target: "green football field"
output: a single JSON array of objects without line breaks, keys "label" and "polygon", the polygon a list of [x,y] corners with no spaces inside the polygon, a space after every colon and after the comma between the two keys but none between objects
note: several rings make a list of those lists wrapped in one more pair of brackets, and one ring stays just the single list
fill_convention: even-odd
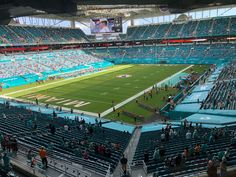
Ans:
[{"label": "green football field", "polygon": [[170,76],[184,69],[190,65],[119,65],[111,68],[103,72],[92,74],[88,76],[83,76],[78,78],[67,80],[61,80],[57,82],[53,83],[46,84],[41,86],[27,86],[26,88],[22,87],[17,89],[18,91],[13,90],[9,91],[7,96],[14,97],[26,100],[30,100],[34,101],[38,97],[39,102],[43,103],[81,110],[96,113],[100,113],[112,107],[112,101],[115,105],[121,102]]}]

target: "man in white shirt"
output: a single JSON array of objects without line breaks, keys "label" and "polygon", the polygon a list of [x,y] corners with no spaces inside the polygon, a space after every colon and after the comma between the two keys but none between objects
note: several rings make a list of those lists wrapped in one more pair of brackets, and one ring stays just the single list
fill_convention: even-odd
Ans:
[{"label": "man in white shirt", "polygon": [[3,119],[6,119],[7,118],[5,114],[6,113],[2,113]]},{"label": "man in white shirt", "polygon": [[188,132],[186,134],[186,139],[191,139],[192,134],[191,133],[189,129]]},{"label": "man in white shirt", "polygon": [[68,131],[69,128],[68,125],[64,125],[64,130],[67,131]]},{"label": "man in white shirt", "polygon": [[162,133],[161,136],[161,142],[164,142],[165,140],[165,133]]}]

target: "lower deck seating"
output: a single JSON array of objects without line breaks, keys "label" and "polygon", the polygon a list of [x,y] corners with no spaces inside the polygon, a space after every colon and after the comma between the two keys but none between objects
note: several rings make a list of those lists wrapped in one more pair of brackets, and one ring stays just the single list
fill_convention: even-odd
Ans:
[{"label": "lower deck seating", "polygon": [[[60,118],[54,118],[50,115],[47,115],[30,111],[23,108],[18,108],[10,106],[7,102],[6,105],[0,104],[0,110],[2,114],[0,116],[0,133],[6,136],[16,136],[19,144],[33,150],[34,153],[38,154],[39,148],[43,146],[46,147],[49,157],[58,157],[66,161],[79,164],[86,168],[101,174],[105,175],[110,165],[111,172],[115,169],[123,152],[128,144],[131,134],[127,132],[123,132],[102,127],[97,124],[93,125],[87,124],[80,120],[72,120]],[[50,126],[54,126],[56,130],[55,133],[52,133]],[[88,154],[88,158],[84,157],[85,150]],[[69,126],[68,131],[65,129],[65,125]]]},{"label": "lower deck seating", "polygon": [[236,110],[236,80],[229,80],[227,81],[221,81],[216,83],[209,93],[207,97],[203,103],[201,107],[201,108],[206,109],[219,109],[232,110]]},{"label": "lower deck seating", "polygon": [[236,77],[236,61],[232,61],[232,62],[225,66],[222,70],[219,76],[218,75],[218,80],[226,80],[235,79]]},{"label": "lower deck seating", "polygon": [[[146,160],[147,170],[148,173],[158,172],[159,175],[168,177],[177,176],[182,176],[205,170],[206,170],[208,160],[222,151],[230,150],[230,157],[227,162],[228,166],[236,164],[236,151],[235,147],[231,146],[231,130],[235,130],[235,127],[220,129],[213,129],[201,128],[199,125],[198,128],[193,128],[195,127],[185,129],[182,127],[174,129],[177,135],[170,136],[168,141],[161,141],[161,134],[166,133],[166,129],[156,131],[146,132],[142,132],[139,143],[137,147],[133,162],[137,163],[139,161],[144,159],[144,155],[145,151],[149,156],[149,160],[147,162]],[[168,160],[173,159],[179,155],[182,156],[183,151],[187,146],[189,150],[189,155],[186,159],[182,159],[181,165],[177,166],[173,165],[174,167],[167,165]],[[153,159],[155,148],[164,149],[165,151],[164,156],[156,159]],[[193,153],[191,156],[191,152],[194,152],[194,147],[196,144],[200,144],[201,150],[198,156]],[[189,130],[194,137],[194,130],[197,130],[197,135],[195,138],[191,137],[190,139],[186,139],[186,134]],[[208,142],[211,135],[213,137],[212,141]]]}]

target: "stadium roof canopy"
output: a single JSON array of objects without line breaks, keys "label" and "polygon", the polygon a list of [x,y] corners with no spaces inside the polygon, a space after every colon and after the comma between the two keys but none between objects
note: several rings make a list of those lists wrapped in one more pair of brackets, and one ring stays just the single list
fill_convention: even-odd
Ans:
[{"label": "stadium roof canopy", "polygon": [[24,16],[36,16],[44,18],[49,18],[67,20],[86,21],[91,18],[96,17],[111,17],[118,16],[128,20],[130,19],[151,17],[170,14],[175,13],[181,13],[196,9],[203,8],[212,8],[218,6],[220,6],[236,4],[236,0],[143,0],[145,1],[139,0],[79,0],[4,0],[0,2],[0,24],[8,24],[11,18],[19,17]]}]

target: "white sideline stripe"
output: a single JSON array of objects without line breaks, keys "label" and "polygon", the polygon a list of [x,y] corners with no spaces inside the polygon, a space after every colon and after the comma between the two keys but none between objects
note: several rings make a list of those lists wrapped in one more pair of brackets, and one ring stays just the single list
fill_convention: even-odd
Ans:
[{"label": "white sideline stripe", "polygon": [[[135,99],[139,97],[145,92],[151,91],[150,90],[154,87],[152,86],[148,88],[129,98],[118,104],[114,106],[115,108],[116,109],[117,109],[130,102]],[[187,67],[178,72],[173,75],[170,76],[159,82],[155,84],[155,86],[159,86],[163,83],[171,79],[177,75],[188,69],[192,67],[194,65],[191,65]],[[101,113],[101,117],[103,117],[107,115],[112,112],[113,112],[113,108],[109,108],[109,109]]]},{"label": "white sideline stripe", "polygon": [[[4,94],[3,95],[7,96],[12,95],[18,93],[24,92],[26,91],[35,89],[43,87],[50,85],[53,85],[58,83],[63,82],[70,80],[76,79],[80,77],[92,75],[90,74],[96,74],[94,73],[89,73],[84,75],[71,78],[64,79],[59,81],[57,81],[43,85],[38,86],[29,88],[23,89],[16,91]],[[104,70],[95,72],[98,73],[104,72],[109,70],[110,69],[106,69]]]}]

